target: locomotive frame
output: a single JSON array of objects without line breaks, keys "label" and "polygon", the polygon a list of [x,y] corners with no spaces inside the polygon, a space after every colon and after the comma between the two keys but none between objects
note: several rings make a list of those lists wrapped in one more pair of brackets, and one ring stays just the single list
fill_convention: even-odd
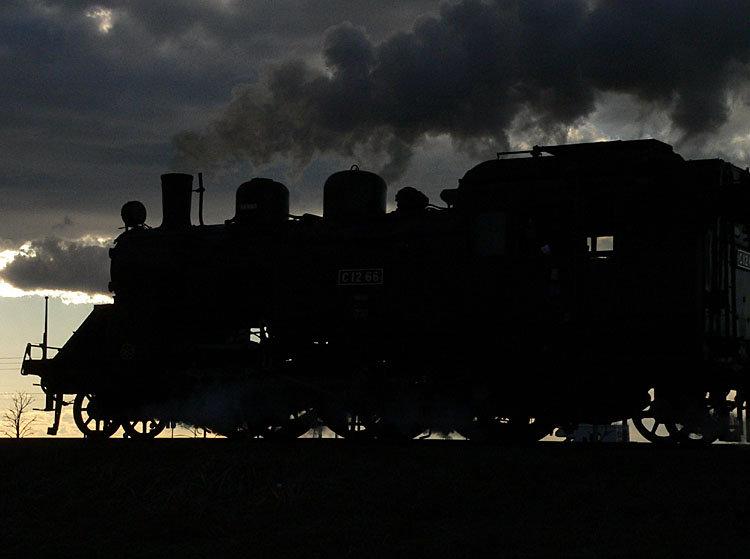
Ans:
[{"label": "locomotive frame", "polygon": [[143,206],[131,201],[122,210],[126,228],[111,250],[114,304],[98,306],[53,359],[33,359],[28,346],[21,373],[39,375],[56,431],[65,394],[75,394],[74,418],[86,437],[110,437],[121,423],[130,437],[155,437],[167,422],[188,422],[228,436],[295,437],[322,423],[346,438],[410,438],[434,431],[458,432],[471,439],[501,441],[539,440],[558,426],[631,420],[640,433],[651,442],[698,443],[737,439],[738,431],[729,419],[744,407],[747,392],[750,321],[750,173],[720,159],[687,161],[657,139],[537,147],[525,152],[504,153],[469,170],[456,187],[440,193],[445,207],[434,206],[413,187],[398,191],[396,211],[385,212],[386,184],[378,175],[354,168],[332,175],[325,184],[323,216],[289,216],[287,187],[270,179],[253,179],[238,188],[236,216],[219,225],[191,224],[192,175],[163,174],[163,224],[149,229]]}]

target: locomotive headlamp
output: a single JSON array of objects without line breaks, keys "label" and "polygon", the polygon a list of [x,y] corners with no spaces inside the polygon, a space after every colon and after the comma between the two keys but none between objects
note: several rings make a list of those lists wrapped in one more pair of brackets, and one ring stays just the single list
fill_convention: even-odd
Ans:
[{"label": "locomotive headlamp", "polygon": [[145,224],[146,216],[146,208],[140,201],[129,201],[123,205],[121,212],[121,216],[126,227],[126,228],[141,227]]}]

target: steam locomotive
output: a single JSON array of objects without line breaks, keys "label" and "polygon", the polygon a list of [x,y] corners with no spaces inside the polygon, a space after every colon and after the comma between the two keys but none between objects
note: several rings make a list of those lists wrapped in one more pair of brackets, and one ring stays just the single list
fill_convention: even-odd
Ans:
[{"label": "steam locomotive", "polygon": [[344,438],[413,438],[435,432],[457,432],[468,438],[493,441],[537,441],[557,428],[630,419],[648,441],[702,443],[737,437],[736,412],[743,409],[749,377],[750,299],[750,173],[720,159],[687,161],[656,139],[538,147],[522,152],[506,152],[469,170],[454,188],[441,191],[439,206],[411,186],[398,190],[395,211],[386,212],[386,183],[376,174],[355,168],[332,174],[325,183],[322,215],[290,216],[288,188],[272,179],[255,178],[237,188],[235,216],[222,224],[190,223],[193,191],[203,199],[202,185],[194,191],[191,174],[162,174],[163,223],[149,228],[143,204],[129,201],[121,210],[125,228],[110,251],[112,304],[98,306],[52,359],[33,359],[28,345],[22,373],[38,375],[55,419],[49,433],[55,434],[66,395],[74,395],[74,419],[86,437],[110,437],[121,425],[130,437],[154,438],[169,422],[190,423],[230,437],[295,438],[322,424]]}]

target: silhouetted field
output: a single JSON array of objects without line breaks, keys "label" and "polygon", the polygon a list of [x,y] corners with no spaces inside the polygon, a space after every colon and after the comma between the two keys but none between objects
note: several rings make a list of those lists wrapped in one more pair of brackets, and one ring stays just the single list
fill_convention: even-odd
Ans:
[{"label": "silhouetted field", "polygon": [[29,556],[94,555],[102,557],[346,557],[607,556],[746,556],[750,549],[750,448],[724,445],[707,448],[659,448],[646,444],[612,445],[541,444],[533,447],[483,446],[464,441],[417,441],[406,445],[356,444],[340,440],[304,440],[283,444],[255,441],[204,440],[108,441],[26,439],[0,441],[0,554],[16,557]]}]

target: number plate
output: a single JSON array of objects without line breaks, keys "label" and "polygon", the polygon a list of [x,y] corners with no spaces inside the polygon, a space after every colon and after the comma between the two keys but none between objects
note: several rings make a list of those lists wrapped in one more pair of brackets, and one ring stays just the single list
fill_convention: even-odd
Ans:
[{"label": "number plate", "polygon": [[750,253],[737,249],[737,261],[736,263],[738,268],[741,268],[746,270],[750,270]]},{"label": "number plate", "polygon": [[373,268],[371,269],[343,269],[338,271],[338,285],[346,286],[355,285],[383,285],[383,268]]}]

